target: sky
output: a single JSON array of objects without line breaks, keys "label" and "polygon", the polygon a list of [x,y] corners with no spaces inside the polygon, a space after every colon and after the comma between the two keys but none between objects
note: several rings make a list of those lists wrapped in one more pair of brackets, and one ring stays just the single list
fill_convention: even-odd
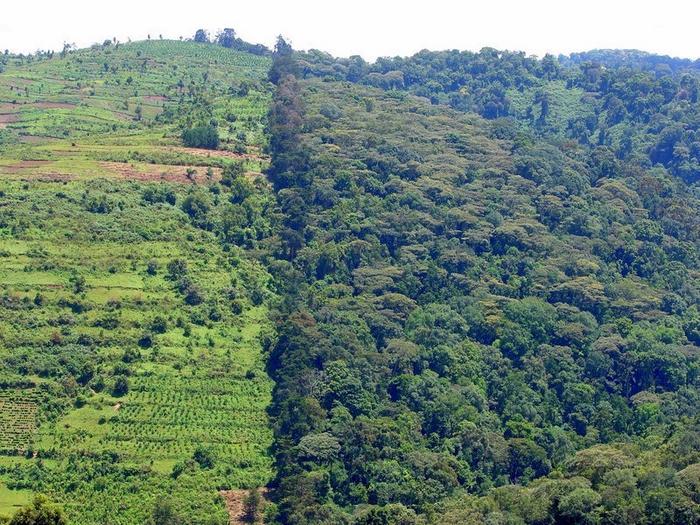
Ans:
[{"label": "sky", "polygon": [[338,56],[360,55],[369,60],[382,56],[410,55],[422,49],[460,49],[477,51],[483,47],[523,51],[535,55],[567,53],[598,48],[630,48],[693,59],[700,58],[700,43],[696,28],[700,13],[700,2],[692,0],[499,0],[422,0],[335,0],[197,0],[193,1],[171,0],[1,0],[0,17],[0,49],[26,53],[42,49],[61,49],[65,41],[83,47],[115,37],[120,41],[145,39],[148,35],[167,38],[191,37],[199,27],[214,32],[224,27],[233,27],[243,40],[271,46],[278,34],[282,34],[298,49],[318,48]]}]

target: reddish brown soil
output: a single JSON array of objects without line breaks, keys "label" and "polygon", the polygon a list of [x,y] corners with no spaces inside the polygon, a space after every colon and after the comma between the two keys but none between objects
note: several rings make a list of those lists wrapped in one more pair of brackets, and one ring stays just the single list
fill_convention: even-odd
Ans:
[{"label": "reddish brown soil", "polygon": [[[244,500],[248,493],[248,490],[222,490],[219,494],[223,497],[229,516],[229,525],[248,525],[251,523],[245,520],[244,511]],[[267,494],[267,489],[264,488],[259,490],[264,501]],[[262,524],[263,522],[259,520],[258,524]]]},{"label": "reddish brown soil", "polygon": [[164,96],[160,95],[147,95],[142,97],[145,101],[154,102],[164,102],[168,100],[168,98]]},{"label": "reddish brown soil", "polygon": [[6,124],[10,123],[15,122],[19,119],[19,115],[16,113],[0,113],[0,124]]},{"label": "reddish brown soil", "polygon": [[[106,170],[126,179],[144,181],[163,181],[187,184],[198,183],[206,183],[210,181],[206,175],[207,168],[191,166],[178,166],[155,164],[142,165],[138,167],[128,163],[110,162],[100,162],[100,166]],[[221,177],[221,169],[217,168],[211,168],[214,173],[212,180],[217,182]],[[195,170],[196,174],[193,179],[187,176],[187,170],[191,168]]]},{"label": "reddish brown soil", "polygon": [[53,138],[31,135],[22,135],[19,140],[24,143],[35,144],[47,142],[51,142],[57,139]]},{"label": "reddish brown soil", "polygon": [[183,153],[202,157],[223,158],[242,160],[260,160],[260,156],[255,154],[240,154],[229,151],[221,150],[213,150],[182,147],[175,147],[170,149],[170,151]]}]

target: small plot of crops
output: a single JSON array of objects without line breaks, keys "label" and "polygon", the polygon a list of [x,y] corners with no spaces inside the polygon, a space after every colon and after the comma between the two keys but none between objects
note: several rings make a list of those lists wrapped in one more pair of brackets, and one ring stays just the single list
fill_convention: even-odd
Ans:
[{"label": "small plot of crops", "polygon": [[[265,120],[271,91],[265,80],[269,59],[214,46],[161,40],[128,44],[111,44],[40,59],[10,59],[0,77],[0,176],[17,179],[62,180],[102,177],[147,181],[205,182],[233,162],[244,162],[246,173],[261,173],[268,161],[261,153],[265,144]],[[214,125],[220,138],[219,151],[179,152],[183,130],[200,125]]]},{"label": "small plot of crops", "polygon": [[10,452],[24,452],[30,447],[36,427],[37,404],[33,391],[8,389],[0,391],[0,450]]}]

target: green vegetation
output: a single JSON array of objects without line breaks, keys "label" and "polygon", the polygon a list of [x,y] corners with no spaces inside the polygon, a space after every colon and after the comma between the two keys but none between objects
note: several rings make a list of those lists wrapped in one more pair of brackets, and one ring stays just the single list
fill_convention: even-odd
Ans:
[{"label": "green vegetation", "polygon": [[199,126],[185,130],[182,137],[185,146],[196,148],[214,149],[218,149],[220,138],[219,140],[218,132],[214,126],[209,125],[207,126]]},{"label": "green vegetation", "polygon": [[54,511],[42,498],[16,514],[40,492],[55,501],[71,524],[224,524],[227,519],[295,525],[428,525],[448,523],[647,525],[700,523],[700,226],[700,77],[696,63],[633,52],[592,52],[542,60],[511,52],[430,52],[368,64],[360,58],[336,59],[322,52],[297,53],[280,37],[274,52],[241,41],[231,28],[214,35],[198,29],[192,41],[114,42],[62,53],[1,57],[0,105],[0,513],[17,519]]},{"label": "green vegetation", "polygon": [[[697,476],[700,435],[698,394],[700,355],[697,344],[698,209],[694,144],[697,126],[696,72],[653,74],[622,66],[612,71],[584,64],[563,67],[550,56],[540,61],[512,53],[422,53],[407,59],[383,59],[370,66],[357,59],[340,60],[315,52],[299,55],[296,65],[285,48],[277,56],[270,76],[278,85],[270,116],[272,163],[269,171],[283,216],[272,269],[284,300],[278,311],[278,337],[268,362],[276,383],[274,398],[279,516],[281,523],[426,524],[430,523],[679,524],[700,522]],[[619,92],[623,108],[612,130],[610,92]]]},{"label": "green vegetation", "polygon": [[[266,87],[267,59],[224,49],[188,43],[162,41],[122,45],[106,45],[53,57],[9,58],[0,80],[0,106],[12,116],[0,130],[0,297],[0,360],[2,364],[0,400],[0,515],[10,515],[34,493],[44,493],[61,505],[70,523],[141,523],[160,510],[155,503],[168,494],[173,514],[186,523],[228,523],[219,490],[264,487],[273,474],[269,448],[272,438],[266,411],[273,387],[266,373],[262,346],[272,329],[268,314],[268,273],[251,255],[268,223],[252,223],[269,192],[259,174],[266,164],[264,126],[270,90]],[[221,144],[182,144],[181,135],[200,126],[213,131]]]}]

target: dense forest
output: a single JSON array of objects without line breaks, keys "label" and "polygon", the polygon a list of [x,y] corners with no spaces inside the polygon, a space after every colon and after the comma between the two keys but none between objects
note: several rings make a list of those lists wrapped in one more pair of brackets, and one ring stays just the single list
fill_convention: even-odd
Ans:
[{"label": "dense forest", "polygon": [[381,59],[370,65],[358,57],[339,60],[321,52],[295,53],[281,40],[269,78],[278,86],[270,114],[270,172],[282,218],[268,264],[283,298],[278,310],[278,337],[270,349],[269,368],[276,385],[274,397],[279,521],[298,524],[529,523],[682,524],[700,521],[699,333],[697,182],[700,171],[698,77],[691,66],[636,54],[598,52],[562,60],[486,49],[479,52],[422,52],[410,58]]}]

